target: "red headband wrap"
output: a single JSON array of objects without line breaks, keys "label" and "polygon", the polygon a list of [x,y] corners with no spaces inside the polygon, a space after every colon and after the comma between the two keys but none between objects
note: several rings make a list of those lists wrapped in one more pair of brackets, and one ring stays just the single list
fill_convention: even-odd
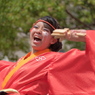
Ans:
[{"label": "red headband wrap", "polygon": [[35,24],[39,22],[44,22],[48,24],[50,26],[55,30],[56,28],[48,22],[44,20],[41,20],[41,19],[37,21],[36,22]]}]

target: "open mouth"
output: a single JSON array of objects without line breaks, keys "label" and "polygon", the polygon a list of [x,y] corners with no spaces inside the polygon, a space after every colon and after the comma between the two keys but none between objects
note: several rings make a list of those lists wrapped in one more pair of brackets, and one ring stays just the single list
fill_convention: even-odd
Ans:
[{"label": "open mouth", "polygon": [[41,41],[41,38],[37,37],[34,37],[34,41]]}]

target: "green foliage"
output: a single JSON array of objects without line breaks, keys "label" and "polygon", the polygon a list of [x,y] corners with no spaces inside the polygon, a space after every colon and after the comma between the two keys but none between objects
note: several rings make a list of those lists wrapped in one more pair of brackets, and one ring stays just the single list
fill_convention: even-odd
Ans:
[{"label": "green foliage", "polygon": [[[17,56],[15,54],[16,51],[21,50],[25,52],[29,52],[29,43],[27,42],[29,33],[29,31],[32,26],[32,24],[39,18],[48,15],[52,16],[58,20],[62,28],[65,27],[67,27],[71,29],[82,29],[80,28],[87,29],[95,29],[95,8],[95,1],[93,0],[0,0],[0,40],[1,47],[0,45],[0,58],[1,60],[4,56],[8,56],[10,60],[16,60],[17,58]],[[80,49],[84,49],[84,44],[82,43],[68,42],[67,40],[66,44],[72,44],[72,47],[75,47]],[[18,34],[22,36],[20,38],[18,35]],[[21,35],[24,33],[25,36]],[[67,50],[66,48],[65,50]]]}]

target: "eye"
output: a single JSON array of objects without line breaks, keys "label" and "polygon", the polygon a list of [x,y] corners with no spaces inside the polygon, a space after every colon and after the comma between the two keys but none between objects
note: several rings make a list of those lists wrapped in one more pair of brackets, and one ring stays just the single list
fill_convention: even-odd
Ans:
[{"label": "eye", "polygon": [[37,29],[38,27],[39,26],[35,25],[32,27]]},{"label": "eye", "polygon": [[50,30],[46,28],[43,28],[43,31],[48,32],[50,32]]}]

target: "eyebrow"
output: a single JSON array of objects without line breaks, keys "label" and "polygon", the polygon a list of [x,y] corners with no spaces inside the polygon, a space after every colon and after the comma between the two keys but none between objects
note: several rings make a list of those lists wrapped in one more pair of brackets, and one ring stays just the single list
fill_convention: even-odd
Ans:
[{"label": "eyebrow", "polygon": [[[47,29],[51,32],[52,27],[47,24],[48,23],[43,22],[44,29],[45,28]],[[38,27],[41,26],[37,23],[36,22],[33,26],[37,25]]]}]

